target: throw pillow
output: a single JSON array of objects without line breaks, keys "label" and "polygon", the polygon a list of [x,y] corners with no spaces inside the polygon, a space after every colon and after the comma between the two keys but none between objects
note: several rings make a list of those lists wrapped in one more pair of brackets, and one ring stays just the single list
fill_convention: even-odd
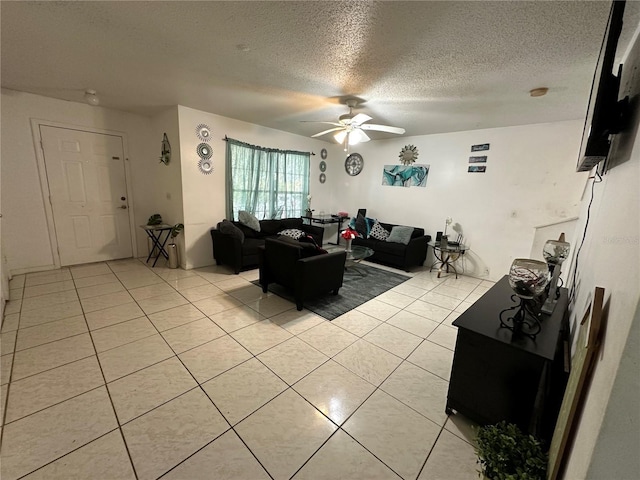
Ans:
[{"label": "throw pillow", "polygon": [[364,216],[360,215],[356,216],[355,229],[363,238],[367,238],[368,234],[367,224]]},{"label": "throw pillow", "polygon": [[278,235],[282,235],[290,237],[298,241],[301,237],[306,235],[304,231],[297,229],[286,229],[279,232],[278,231]]},{"label": "throw pillow", "polygon": [[371,238],[378,239],[376,240],[386,241],[389,236],[389,232],[385,229],[381,225],[378,221],[376,221],[371,230],[369,236]]},{"label": "throw pillow", "polygon": [[258,219],[252,214],[241,209],[238,213],[239,222],[249,227],[258,232],[260,231],[260,224]]},{"label": "throw pillow", "polygon": [[407,246],[409,242],[413,233],[414,228],[407,226],[394,226],[391,231],[389,237],[385,240],[388,242],[392,242],[401,243]]},{"label": "throw pillow", "polygon": [[377,222],[377,220],[373,218],[365,217],[366,224],[367,228],[367,238],[370,236],[372,228]]},{"label": "throw pillow", "polygon": [[240,229],[231,222],[225,219],[218,224],[218,230],[223,234],[228,235],[239,240],[242,244],[244,241],[245,235]]}]

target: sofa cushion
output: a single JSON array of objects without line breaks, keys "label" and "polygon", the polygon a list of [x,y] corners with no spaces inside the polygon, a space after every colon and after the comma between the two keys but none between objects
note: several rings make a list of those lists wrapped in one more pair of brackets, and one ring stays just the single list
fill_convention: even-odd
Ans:
[{"label": "sofa cushion", "polygon": [[261,238],[261,234],[255,230],[239,222],[233,222],[233,226],[234,225],[241,230],[244,235],[245,238]]},{"label": "sofa cushion", "polygon": [[219,231],[223,234],[228,235],[239,240],[242,244],[244,242],[245,236],[241,229],[239,228],[231,222],[225,219],[217,225]]},{"label": "sofa cushion", "polygon": [[263,239],[249,238],[245,238],[242,248],[242,255],[245,256],[253,255],[257,255],[260,247],[264,246],[265,242]]},{"label": "sofa cushion", "polygon": [[376,221],[371,230],[368,237],[373,238],[379,240],[385,241],[389,236],[389,232],[383,228],[381,224],[380,223]]},{"label": "sofa cushion", "polygon": [[355,229],[362,237],[367,238],[368,234],[367,222],[366,221],[365,217],[359,214],[356,218],[355,225]]},{"label": "sofa cushion", "polygon": [[406,246],[402,243],[377,240],[371,238],[366,241],[366,246],[373,249],[376,254],[384,254],[396,256],[400,257],[404,257],[406,252]]},{"label": "sofa cushion", "polygon": [[318,247],[313,237],[305,235],[298,240],[286,235],[282,235],[277,237],[278,240],[285,243],[293,245],[301,249],[301,253],[300,254],[301,258],[305,258],[309,257],[328,253],[327,251]]},{"label": "sofa cushion", "polygon": [[377,221],[377,219],[368,217],[365,217],[365,219],[367,226],[367,235],[370,235],[371,230]]},{"label": "sofa cushion", "polygon": [[291,239],[299,240],[301,237],[306,236],[305,232],[301,230],[291,228],[293,229],[285,229],[279,232],[278,233],[279,236],[287,236],[293,238]]},{"label": "sofa cushion", "polygon": [[404,226],[394,226],[391,231],[389,236],[386,240],[386,242],[392,242],[401,243],[407,246],[412,237],[414,229],[414,227]]},{"label": "sofa cushion", "polygon": [[292,229],[294,228],[299,229],[303,226],[303,222],[302,218],[297,217],[295,218],[289,218],[281,219],[279,220],[281,227],[281,229]]},{"label": "sofa cushion", "polygon": [[241,209],[238,213],[239,222],[249,227],[258,232],[260,232],[261,228],[259,220],[255,216],[249,212],[242,210]]}]

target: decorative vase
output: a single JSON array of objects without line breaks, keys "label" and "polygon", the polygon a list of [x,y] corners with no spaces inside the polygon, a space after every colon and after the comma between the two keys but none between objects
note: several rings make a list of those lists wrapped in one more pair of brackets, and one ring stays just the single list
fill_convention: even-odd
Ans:
[{"label": "decorative vase", "polygon": [[311,209],[307,209],[305,213],[306,216],[308,217],[312,217],[312,211]]},{"label": "decorative vase", "polygon": [[167,244],[168,254],[168,268],[174,269],[178,268],[178,253],[176,244],[169,244],[168,246]]},{"label": "decorative vase", "polygon": [[346,239],[346,249],[345,247],[346,252],[350,252],[352,251],[351,247],[352,241],[352,239]]},{"label": "decorative vase", "polygon": [[508,279],[511,287],[519,297],[526,299],[532,299],[542,294],[549,280],[549,274],[547,264],[541,261],[529,259],[515,259],[511,266]]}]

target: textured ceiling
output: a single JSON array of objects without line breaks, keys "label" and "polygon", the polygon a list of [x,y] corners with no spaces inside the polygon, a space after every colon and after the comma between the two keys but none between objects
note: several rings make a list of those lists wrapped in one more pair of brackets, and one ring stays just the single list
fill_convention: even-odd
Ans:
[{"label": "textured ceiling", "polygon": [[[610,2],[355,2],[306,1],[302,2],[1,2],[1,73],[2,87],[80,102],[86,88],[96,89],[103,106],[148,115],[177,104],[308,136],[325,128],[301,120],[334,120],[348,109],[339,102],[352,95],[365,100],[357,110],[373,116],[373,122],[404,127],[407,136],[581,118],[585,114],[594,70],[610,6]],[[529,98],[528,90],[543,86],[550,87],[546,97]],[[391,135],[376,133],[371,138],[386,138]]]}]

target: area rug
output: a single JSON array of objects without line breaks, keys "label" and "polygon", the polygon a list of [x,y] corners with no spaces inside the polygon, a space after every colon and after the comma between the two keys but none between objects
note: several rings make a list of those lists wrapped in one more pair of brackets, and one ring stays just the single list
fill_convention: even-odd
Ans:
[{"label": "area rug", "polygon": [[[352,268],[346,270],[343,279],[343,285],[340,289],[338,295],[334,295],[329,292],[321,297],[305,300],[304,307],[323,317],[328,320],[332,320],[411,278],[411,277],[366,265],[361,264],[356,267],[363,275]],[[269,284],[269,291],[275,294],[293,302],[293,295],[286,289],[277,284]],[[259,281],[253,281],[254,284],[259,285]]]}]

